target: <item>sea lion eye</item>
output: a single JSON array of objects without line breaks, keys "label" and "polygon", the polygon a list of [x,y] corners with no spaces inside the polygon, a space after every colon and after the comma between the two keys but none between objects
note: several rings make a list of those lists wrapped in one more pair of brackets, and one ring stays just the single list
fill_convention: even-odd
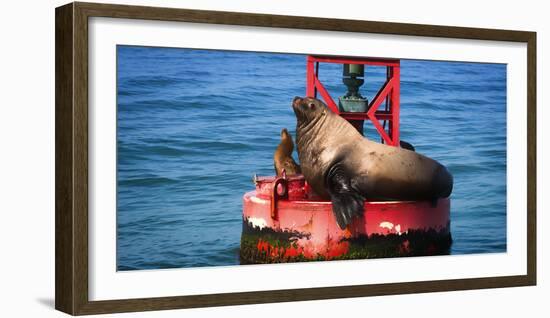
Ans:
[{"label": "sea lion eye", "polygon": [[310,109],[314,109],[315,108],[315,104],[313,103],[309,103],[308,106]]}]

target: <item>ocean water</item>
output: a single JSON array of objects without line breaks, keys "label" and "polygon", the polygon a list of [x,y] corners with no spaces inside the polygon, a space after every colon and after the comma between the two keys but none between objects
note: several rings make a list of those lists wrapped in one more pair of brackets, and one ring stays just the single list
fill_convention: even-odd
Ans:
[{"label": "ocean water", "polygon": [[[292,97],[305,95],[305,55],[118,46],[117,54],[117,269],[125,270],[231,265],[239,264],[239,247],[241,230],[242,194],[253,189],[252,175],[273,175],[272,155],[279,141],[280,130],[285,127],[295,136],[295,118],[290,105]],[[447,166],[454,176],[451,214],[452,254],[491,253],[506,251],[506,64],[492,64],[401,60],[401,139],[412,143],[417,151],[435,159]],[[334,97],[344,94],[340,65],[321,64],[320,77]],[[361,90],[362,94],[370,100],[384,80],[385,68],[366,67],[366,83]],[[365,124],[367,138],[377,139],[371,124]]]}]

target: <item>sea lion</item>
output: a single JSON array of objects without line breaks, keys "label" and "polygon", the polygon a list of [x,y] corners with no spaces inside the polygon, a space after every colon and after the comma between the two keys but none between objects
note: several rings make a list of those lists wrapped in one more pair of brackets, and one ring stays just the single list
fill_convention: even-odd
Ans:
[{"label": "sea lion", "polygon": [[302,172],[307,182],[317,194],[332,201],[332,209],[340,228],[345,229],[354,217],[364,215],[364,199],[403,200],[429,200],[436,203],[438,198],[447,197],[451,194],[453,183],[452,176],[443,165],[432,159],[404,148],[394,147],[367,140],[346,120],[330,111],[322,101],[316,99],[295,97],[292,104],[297,120],[296,144]]},{"label": "sea lion", "polygon": [[291,136],[288,132],[286,128],[283,128],[281,132],[281,140],[275,152],[273,157],[274,161],[274,165],[277,177],[283,175],[283,168],[287,175],[292,175],[301,173],[300,166],[293,160],[292,153],[294,149],[294,144]]}]

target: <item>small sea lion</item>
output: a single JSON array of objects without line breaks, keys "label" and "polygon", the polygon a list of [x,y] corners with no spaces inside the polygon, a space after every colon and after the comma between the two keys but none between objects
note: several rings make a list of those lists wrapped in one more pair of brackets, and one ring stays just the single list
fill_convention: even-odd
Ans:
[{"label": "small sea lion", "polygon": [[346,120],[330,111],[322,101],[316,99],[295,97],[291,104],[297,118],[296,143],[302,173],[308,183],[317,194],[332,201],[332,209],[339,227],[343,229],[352,222],[353,218],[364,214],[364,199],[401,200],[428,200],[434,202],[439,198],[447,197],[451,194],[453,183],[452,176],[445,167],[436,161],[416,152],[371,141],[365,138]]},{"label": "small sea lion", "polygon": [[283,128],[281,132],[281,140],[273,156],[274,162],[275,171],[277,176],[281,176],[284,168],[286,175],[292,175],[301,173],[300,166],[293,160],[292,153],[294,149],[294,144],[291,136],[288,132],[286,128]]}]

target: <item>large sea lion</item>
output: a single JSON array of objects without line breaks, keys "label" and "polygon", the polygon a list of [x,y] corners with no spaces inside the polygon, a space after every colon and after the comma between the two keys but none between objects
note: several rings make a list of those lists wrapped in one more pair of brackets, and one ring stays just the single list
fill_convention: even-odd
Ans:
[{"label": "large sea lion", "polygon": [[332,201],[332,208],[338,224],[343,230],[355,216],[361,216],[364,212],[364,199],[399,200],[429,200],[436,203],[438,198],[447,197],[451,194],[453,182],[452,176],[445,167],[434,160],[410,150],[381,144],[366,139],[346,120],[330,111],[322,101],[316,99],[295,97],[292,104],[297,120],[296,140],[298,155],[303,175],[309,184],[317,194]]},{"label": "large sea lion", "polygon": [[273,157],[274,161],[274,165],[277,176],[281,176],[284,170],[287,175],[292,175],[301,173],[300,166],[293,160],[292,153],[294,149],[294,144],[291,137],[286,128],[283,128],[281,132],[281,140],[275,152]]}]

